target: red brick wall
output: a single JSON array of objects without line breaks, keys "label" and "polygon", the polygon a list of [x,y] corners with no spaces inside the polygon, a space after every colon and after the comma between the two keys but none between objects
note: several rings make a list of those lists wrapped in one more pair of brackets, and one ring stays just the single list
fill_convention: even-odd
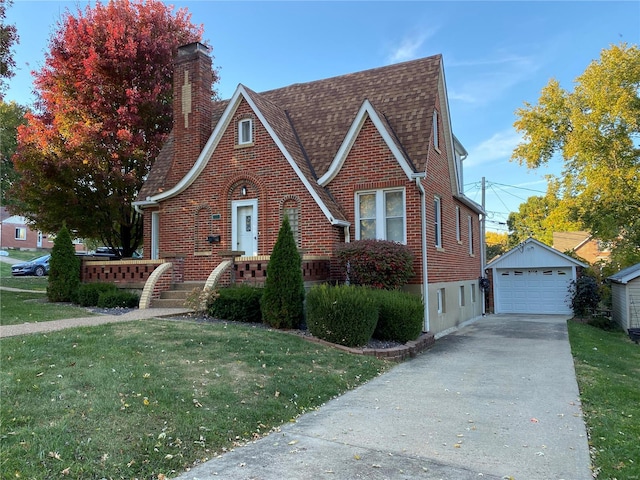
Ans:
[{"label": "red brick wall", "polygon": [[[306,255],[330,255],[336,243],[343,240],[342,228],[332,227],[329,221],[303,185],[266,130],[252,112],[249,106],[243,100],[207,165],[199,176],[185,192],[160,204],[160,256],[170,261],[177,257],[184,257],[184,280],[203,280],[221,260],[220,251],[232,249],[231,214],[231,202],[235,200],[258,199],[258,255],[269,255],[275,243],[281,222],[281,206],[284,199],[296,198],[300,208],[299,226],[301,233],[301,248]],[[249,116],[254,120],[254,142],[252,146],[237,148],[236,136],[237,120]],[[220,215],[220,220],[212,220],[207,228],[212,230],[205,234],[202,228],[195,228],[196,217],[203,212]],[[201,236],[221,235],[221,243],[205,244],[199,241],[198,256],[194,255],[196,229]],[[151,210],[147,210],[145,216],[145,245],[151,245],[150,236]],[[241,186],[246,186],[247,194],[242,197]],[[145,255],[149,255],[149,248],[145,248]]]}]

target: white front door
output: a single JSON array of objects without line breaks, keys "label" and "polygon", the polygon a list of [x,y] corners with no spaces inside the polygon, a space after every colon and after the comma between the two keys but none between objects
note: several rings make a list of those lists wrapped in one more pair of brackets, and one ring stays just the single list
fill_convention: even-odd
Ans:
[{"label": "white front door", "polygon": [[245,200],[241,201],[236,201],[232,202],[232,250],[245,251],[244,256],[253,256],[257,255],[258,245],[257,200]]}]

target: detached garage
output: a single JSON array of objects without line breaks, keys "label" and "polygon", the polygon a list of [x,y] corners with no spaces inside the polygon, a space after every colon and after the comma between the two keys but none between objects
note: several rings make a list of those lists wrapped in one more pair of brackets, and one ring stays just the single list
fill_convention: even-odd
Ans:
[{"label": "detached garage", "polygon": [[569,296],[570,281],[577,279],[578,268],[588,266],[534,239],[530,238],[518,246],[487,264],[486,268],[492,284],[493,313],[557,314],[572,314]]}]

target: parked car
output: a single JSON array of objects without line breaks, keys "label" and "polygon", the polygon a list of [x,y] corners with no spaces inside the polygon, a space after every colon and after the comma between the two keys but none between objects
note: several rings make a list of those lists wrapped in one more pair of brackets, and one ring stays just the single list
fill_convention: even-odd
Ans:
[{"label": "parked car", "polygon": [[49,262],[51,255],[44,255],[33,260],[12,265],[11,270],[13,276],[23,276],[30,275],[41,276],[48,275],[49,271]]}]

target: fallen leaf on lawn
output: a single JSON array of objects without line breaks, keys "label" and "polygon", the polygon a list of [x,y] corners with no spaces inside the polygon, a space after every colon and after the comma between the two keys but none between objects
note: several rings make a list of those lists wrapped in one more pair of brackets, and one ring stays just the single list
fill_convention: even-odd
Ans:
[{"label": "fallen leaf on lawn", "polygon": [[35,375],[37,376],[35,377],[39,377],[43,375],[44,373],[45,372],[41,372]]},{"label": "fallen leaf on lawn", "polygon": [[62,475],[69,475],[70,471],[70,467],[66,467],[68,468],[63,469],[61,472]]},{"label": "fallen leaf on lawn", "polygon": [[158,480],[166,480],[166,476],[164,474],[160,473],[159,475],[158,473]]},{"label": "fallen leaf on lawn", "polygon": [[54,452],[50,451],[48,455],[50,456],[48,457],[54,458],[58,460],[62,460],[59,453],[58,452]]}]

